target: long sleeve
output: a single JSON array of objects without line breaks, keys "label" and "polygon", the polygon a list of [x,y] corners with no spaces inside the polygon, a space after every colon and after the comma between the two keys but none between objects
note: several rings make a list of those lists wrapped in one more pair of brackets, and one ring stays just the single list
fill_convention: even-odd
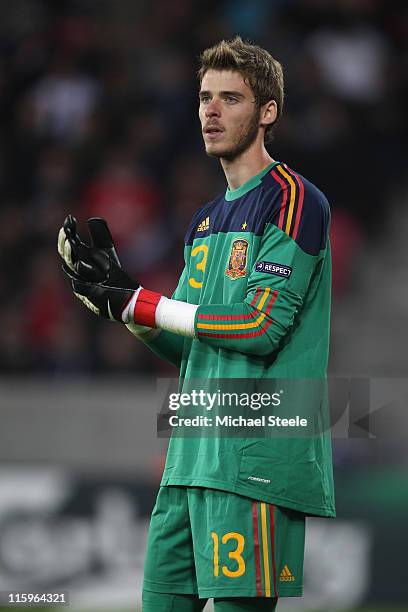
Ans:
[{"label": "long sleeve", "polygon": [[277,350],[295,324],[297,316],[303,306],[304,299],[309,289],[312,276],[320,273],[328,234],[329,216],[326,209],[314,198],[306,194],[303,205],[302,220],[295,237],[292,232],[285,232],[272,222],[266,225],[255,264],[249,275],[246,293],[244,301],[230,304],[201,304],[197,309],[194,323],[196,336],[202,343],[206,343],[214,347],[227,349],[253,355],[267,355]]}]

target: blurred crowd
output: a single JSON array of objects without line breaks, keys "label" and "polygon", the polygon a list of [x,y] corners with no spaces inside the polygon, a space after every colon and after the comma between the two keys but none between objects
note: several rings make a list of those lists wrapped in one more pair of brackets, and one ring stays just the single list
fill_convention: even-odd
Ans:
[{"label": "blurred crowd", "polygon": [[404,113],[408,100],[408,5],[375,0],[154,0],[4,0],[1,5],[0,34],[0,241],[2,253],[0,363],[2,373],[44,373],[57,375],[99,373],[169,373],[172,369],[152,355],[125,328],[96,319],[74,298],[62,273],[55,246],[58,230],[68,212],[80,219],[80,228],[85,238],[87,217],[104,216],[110,224],[124,267],[149,288],[171,296],[182,268],[183,236],[193,212],[226,188],[218,162],[205,157],[197,115],[197,57],[206,46],[238,34],[268,49],[285,66],[286,96],[284,115],[269,151],[311,180],[325,192],[332,206],[333,289],[336,302],[352,291],[353,266],[361,245],[379,241],[390,217],[390,207],[406,184],[404,140],[408,133]]}]

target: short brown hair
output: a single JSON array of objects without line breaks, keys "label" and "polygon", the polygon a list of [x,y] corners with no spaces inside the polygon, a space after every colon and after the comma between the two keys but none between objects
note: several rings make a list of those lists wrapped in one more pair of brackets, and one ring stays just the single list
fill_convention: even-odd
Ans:
[{"label": "short brown hair", "polygon": [[206,72],[211,69],[218,70],[231,70],[239,72],[243,77],[245,82],[250,86],[254,94],[256,104],[259,108],[271,99],[277,103],[277,117],[274,124],[268,125],[265,131],[265,142],[271,141],[273,128],[282,114],[284,97],[284,84],[282,66],[268,51],[256,45],[242,41],[241,37],[237,36],[231,40],[224,40],[203,52],[200,57],[200,67],[198,73],[198,77],[200,84]]}]

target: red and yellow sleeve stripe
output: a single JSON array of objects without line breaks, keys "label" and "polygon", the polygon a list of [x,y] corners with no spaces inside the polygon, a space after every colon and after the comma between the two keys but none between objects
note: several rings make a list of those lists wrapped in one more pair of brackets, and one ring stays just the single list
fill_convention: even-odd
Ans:
[{"label": "red and yellow sleeve stripe", "polygon": [[300,177],[285,164],[278,164],[270,173],[278,183],[282,189],[282,198],[279,215],[278,223],[278,227],[294,240],[296,240],[299,228],[303,206],[304,196],[304,186]]},{"label": "red and yellow sleeve stripe", "polygon": [[278,295],[276,290],[271,291],[270,287],[263,288],[258,287],[250,304],[253,309],[249,312],[246,311],[239,314],[226,313],[225,310],[230,309],[232,306],[215,306],[210,312],[211,306],[207,306],[208,312],[199,312],[196,324],[197,335],[215,338],[235,338],[242,339],[253,338],[264,334],[273,321],[269,315]]}]

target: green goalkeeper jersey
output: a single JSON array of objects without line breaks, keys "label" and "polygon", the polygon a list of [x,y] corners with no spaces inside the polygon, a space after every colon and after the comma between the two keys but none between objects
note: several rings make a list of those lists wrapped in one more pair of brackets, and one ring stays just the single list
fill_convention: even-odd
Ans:
[{"label": "green goalkeeper jersey", "polygon": [[328,234],[330,218],[329,206],[325,197],[314,185],[281,162],[275,162],[235,191],[230,190],[201,209],[195,215],[185,238],[185,266],[172,299],[199,305],[195,319],[195,339],[188,339],[163,331],[148,344],[156,353],[180,367],[182,388],[186,388],[187,381],[228,379],[245,380],[285,381],[292,380],[298,391],[292,394],[291,406],[283,400],[278,411],[281,416],[296,414],[298,402],[306,400],[314,435],[284,435],[252,437],[240,437],[229,435],[172,435],[161,485],[199,486],[223,490],[301,511],[309,515],[335,516],[331,444],[328,409],[323,382],[317,394],[309,381],[325,381],[328,357],[331,283],[331,264]]}]

